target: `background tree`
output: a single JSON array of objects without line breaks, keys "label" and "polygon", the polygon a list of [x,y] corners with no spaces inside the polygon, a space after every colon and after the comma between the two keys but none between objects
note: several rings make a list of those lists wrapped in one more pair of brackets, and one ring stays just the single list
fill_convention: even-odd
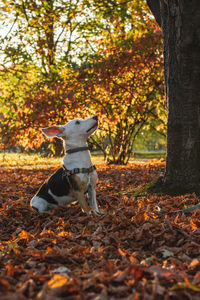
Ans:
[{"label": "background tree", "polygon": [[[101,109],[101,126],[103,130],[100,133],[101,139],[97,143],[103,152],[108,161],[112,163],[124,164],[128,161],[132,152],[135,139],[137,135],[145,124],[154,119],[159,120],[161,116],[164,118],[162,97],[163,93],[162,85],[163,85],[160,35],[159,29],[149,16],[149,12],[146,6],[142,5],[142,1],[134,2],[121,2],[121,5],[116,5],[116,2],[107,3],[103,11],[101,1],[96,4],[97,8],[95,11],[96,19],[105,20],[106,27],[102,25],[99,40],[100,47],[97,55],[91,57],[94,66],[94,70],[87,79],[90,85],[90,97],[94,106]],[[91,77],[93,77],[93,82],[91,85]]]},{"label": "background tree", "polygon": [[148,3],[157,20],[161,20],[164,36],[164,41],[165,49],[164,54],[166,70],[166,84],[168,107],[167,146],[167,151],[166,172],[161,184],[169,189],[177,192],[200,191],[200,121],[200,92],[199,88],[200,68],[200,61],[199,57],[200,49],[200,17],[200,5],[199,1],[185,1],[181,0],[177,1],[165,0],[166,1],[149,0]]},{"label": "background tree", "polygon": [[[62,70],[65,66],[66,70],[72,62],[72,52],[76,52],[81,36],[76,34],[77,27],[82,25],[80,19],[81,15],[80,10],[82,1],[77,0],[61,1],[50,0],[40,1],[13,0],[15,1],[1,1],[2,11],[2,20],[7,23],[7,20],[12,21],[10,28],[6,34],[1,40],[1,50],[3,54],[3,60],[2,65],[4,69],[1,75],[4,82],[4,76],[7,71],[7,80],[15,78],[19,85],[10,86],[10,91],[2,94],[2,99],[8,109],[3,109],[4,113],[4,121],[2,126],[2,130],[4,138],[4,143],[5,147],[8,135],[10,145],[20,141],[21,146],[26,147],[38,147],[43,140],[38,132],[38,128],[44,126],[48,123],[55,122],[65,122],[64,108],[63,97],[61,95],[63,79],[62,76]],[[61,154],[62,144],[59,139],[55,139],[54,144],[54,153]],[[19,93],[21,82],[26,85],[25,92],[22,97],[23,90]],[[13,123],[11,130],[7,130],[7,123]],[[13,102],[15,102],[14,112],[10,114],[5,113],[13,110]],[[31,78],[30,73],[36,74],[36,71],[38,75]],[[12,97],[12,101],[9,101],[9,92]],[[28,81],[26,74],[30,75]]]},{"label": "background tree", "polygon": [[[71,62],[76,52],[80,42],[82,43],[83,41],[82,37],[76,33],[79,31],[78,27],[82,27],[84,20],[84,13],[85,13],[83,1],[77,0],[70,0],[66,1],[56,0],[44,0],[46,1],[36,0],[29,1],[25,0],[17,0],[11,1],[1,1],[2,14],[1,18],[4,23],[12,22],[8,32],[1,38],[1,48],[5,54],[4,58],[11,63],[25,61],[25,54],[26,56],[26,61],[30,61],[40,67],[42,75],[44,75],[50,80],[52,76],[59,73],[60,64],[66,64]],[[24,55],[22,58],[22,50]]]},{"label": "background tree", "polygon": [[135,139],[145,124],[155,121],[155,127],[161,130],[160,121],[165,119],[165,106],[163,102],[163,81],[161,69],[162,69],[161,59],[159,51],[160,41],[160,31],[152,33],[143,34],[142,38],[136,36],[132,45],[128,48],[121,48],[121,50],[117,47],[107,48],[106,53],[104,50],[104,58],[96,63],[93,67],[85,68],[81,84],[84,88],[82,95],[85,100],[88,107],[93,107],[94,111],[100,110],[100,129],[98,134],[92,140],[102,151],[106,160],[111,163],[120,164],[124,164],[128,161],[133,150]]},{"label": "background tree", "polygon": [[[144,125],[150,122],[154,123],[154,127],[159,128],[160,118],[164,123],[163,82],[161,68],[162,60],[159,28],[149,15],[149,10],[143,1],[92,1],[50,1],[17,1],[9,1],[4,7],[5,15],[12,12],[13,18],[13,23],[2,46],[6,60],[10,63],[6,81],[18,77],[18,84],[5,91],[2,83],[2,97],[4,104],[10,105],[10,112],[15,106],[12,116],[4,108],[4,119],[2,129],[5,146],[9,135],[9,141],[26,148],[39,147],[44,140],[38,129],[40,127],[57,123],[64,123],[75,116],[85,117],[90,114],[100,112],[101,122],[101,129],[94,141],[102,150],[106,158],[115,163],[126,163],[130,156],[135,138]],[[8,132],[7,125],[12,117],[12,128]],[[24,49],[23,52],[26,59],[21,57],[20,49]],[[17,36],[18,38],[14,46],[12,45],[13,39]],[[26,88],[22,87],[20,95],[18,89],[26,83]],[[38,75],[31,78],[31,72]],[[4,77],[6,69],[0,74]]]}]

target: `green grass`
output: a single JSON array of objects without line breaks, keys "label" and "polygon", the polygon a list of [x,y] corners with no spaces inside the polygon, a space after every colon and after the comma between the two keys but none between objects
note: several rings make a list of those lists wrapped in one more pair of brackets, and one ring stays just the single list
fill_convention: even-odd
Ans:
[{"label": "green grass", "polygon": [[[29,166],[33,167],[42,166],[47,166],[52,165],[58,166],[62,164],[62,157],[45,157],[39,154],[35,154],[17,153],[10,153],[4,152],[6,153],[0,153],[0,166],[3,167],[16,167]],[[103,155],[99,154],[97,154],[92,157],[92,161],[95,163],[99,162],[103,162]]]},{"label": "green grass", "polygon": [[0,153],[0,166],[9,167],[18,166],[20,167],[25,165],[28,166],[34,166],[32,167],[39,165],[57,165],[61,164],[62,160],[62,158],[44,157],[38,154],[34,154],[14,153],[8,153],[4,152],[6,153]]},{"label": "green grass", "polygon": [[148,159],[153,158],[151,159],[156,158],[165,158],[166,156],[166,152],[164,151],[135,151],[134,158],[150,158]]},{"label": "green grass", "polygon": [[[13,153],[12,153],[2,152],[4,153],[0,153],[0,166],[3,167],[14,167],[19,166],[17,167],[28,166],[35,167],[42,166],[46,166],[53,165],[58,166],[63,163],[62,162],[62,158],[61,157],[57,158],[53,157],[43,157],[42,155],[38,154]],[[165,153],[163,152],[136,152],[134,156],[130,158],[132,159],[136,159],[155,158],[160,158],[165,157]],[[92,159],[93,163],[100,163],[104,162],[104,159],[102,154],[95,152],[96,153],[92,153]]]}]

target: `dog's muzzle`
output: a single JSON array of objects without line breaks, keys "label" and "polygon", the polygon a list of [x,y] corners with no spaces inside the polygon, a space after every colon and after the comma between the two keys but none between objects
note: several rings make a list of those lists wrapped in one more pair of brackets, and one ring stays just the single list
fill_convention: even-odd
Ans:
[{"label": "dog's muzzle", "polygon": [[97,127],[98,127],[98,120],[92,127],[87,130],[87,132],[88,132]]},{"label": "dog's muzzle", "polygon": [[96,120],[96,123],[90,128],[85,132],[88,132],[97,127],[98,127],[98,117],[96,116],[95,115],[92,119]]}]

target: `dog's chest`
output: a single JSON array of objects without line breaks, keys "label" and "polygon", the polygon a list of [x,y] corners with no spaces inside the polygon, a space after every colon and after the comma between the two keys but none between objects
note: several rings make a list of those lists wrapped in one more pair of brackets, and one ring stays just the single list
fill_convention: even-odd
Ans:
[{"label": "dog's chest", "polygon": [[94,189],[98,179],[97,173],[98,172],[94,171],[88,174],[81,174],[83,173],[77,174],[75,175],[75,179],[78,186],[84,193],[87,192],[89,184],[91,184]]}]

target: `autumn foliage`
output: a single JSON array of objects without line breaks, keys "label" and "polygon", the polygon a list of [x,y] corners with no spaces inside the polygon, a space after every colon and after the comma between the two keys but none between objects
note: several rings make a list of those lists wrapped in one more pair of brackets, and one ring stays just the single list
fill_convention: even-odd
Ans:
[{"label": "autumn foliage", "polygon": [[[105,159],[110,162],[118,164],[124,164],[129,160],[136,137],[145,125],[151,124],[155,130],[165,134],[166,128],[166,109],[164,99],[163,64],[162,53],[161,32],[155,21],[151,18],[147,6],[143,1],[131,2],[84,1],[51,1],[47,0],[18,3],[18,1],[8,1],[7,5],[2,4],[3,9],[2,22],[5,22],[10,15],[17,17],[13,20],[16,32],[10,31],[2,43],[0,50],[4,52],[5,61],[0,72],[1,81],[0,85],[1,93],[1,122],[0,129],[2,136],[1,148],[21,149],[27,151],[39,149],[45,140],[39,129],[46,126],[66,123],[75,117],[85,118],[94,114],[99,116],[101,126],[99,132],[90,142],[103,152]],[[15,41],[19,47],[15,46],[13,39],[18,34],[19,40]]]},{"label": "autumn foliage", "polygon": [[[160,196],[153,194],[142,193],[138,196],[133,196],[132,190],[137,187],[141,187],[156,178],[163,172],[164,162],[160,161],[152,161],[144,163],[130,163],[126,167],[118,166],[107,167],[104,163],[97,166],[100,181],[97,188],[97,198],[100,205],[105,212],[105,216],[86,216],[81,210],[78,204],[73,204],[65,208],[58,208],[46,214],[39,214],[30,209],[29,200],[43,181],[55,168],[50,169],[0,169],[0,200],[1,208],[0,231],[0,299],[4,300],[39,299],[138,299],[199,299],[200,285],[199,261],[200,245],[199,219],[200,215],[199,209],[186,213],[175,213],[175,211],[184,209],[198,203],[198,197],[194,194],[189,194],[180,197]],[[168,212],[163,215],[162,210]]]}]

